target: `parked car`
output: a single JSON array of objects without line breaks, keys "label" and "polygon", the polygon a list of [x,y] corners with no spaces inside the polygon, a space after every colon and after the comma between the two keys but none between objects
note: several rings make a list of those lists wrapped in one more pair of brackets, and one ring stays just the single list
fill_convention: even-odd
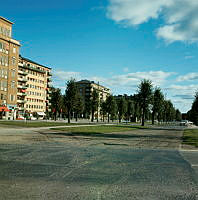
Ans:
[{"label": "parked car", "polygon": [[23,120],[26,119],[22,116],[18,116],[17,120]]},{"label": "parked car", "polygon": [[37,120],[37,118],[32,116],[30,119],[33,120]]},{"label": "parked car", "polygon": [[183,120],[180,122],[180,126],[188,126],[193,125],[193,122],[187,120]]}]

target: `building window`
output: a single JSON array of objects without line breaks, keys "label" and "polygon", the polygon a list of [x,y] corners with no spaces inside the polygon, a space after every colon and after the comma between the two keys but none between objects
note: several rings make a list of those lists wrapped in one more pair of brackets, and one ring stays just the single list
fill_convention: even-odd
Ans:
[{"label": "building window", "polygon": [[14,68],[11,72],[11,77],[14,78],[15,78],[16,74],[15,70]]},{"label": "building window", "polygon": [[15,81],[12,81],[11,84],[11,88],[15,88]]},{"label": "building window", "polygon": [[14,57],[12,57],[12,65],[15,66],[16,64],[16,58]]},{"label": "building window", "polygon": [[16,48],[14,46],[13,48],[13,52],[15,55],[16,51]]},{"label": "building window", "polygon": [[15,97],[15,96],[11,94],[10,97],[10,101],[14,101]]}]

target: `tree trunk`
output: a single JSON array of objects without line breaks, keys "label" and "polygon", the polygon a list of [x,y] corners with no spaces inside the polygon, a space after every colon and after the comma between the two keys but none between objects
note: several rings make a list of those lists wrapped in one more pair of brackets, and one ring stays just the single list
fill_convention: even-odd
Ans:
[{"label": "tree trunk", "polygon": [[94,120],[94,110],[92,110],[91,116],[92,114],[91,118],[91,122],[95,121]]},{"label": "tree trunk", "polygon": [[76,112],[76,123],[78,120],[78,114]]},{"label": "tree trunk", "polygon": [[109,118],[109,112],[108,115],[108,122],[109,124],[109,120],[110,116]]},{"label": "tree trunk", "polygon": [[55,122],[56,121],[57,113],[55,110],[54,117]]},{"label": "tree trunk", "polygon": [[153,110],[152,115],[152,125],[154,125],[154,121],[155,113]]},{"label": "tree trunk", "polygon": [[121,123],[121,116],[119,114],[119,123]]},{"label": "tree trunk", "polygon": [[142,120],[142,126],[144,126],[145,114],[145,109],[143,107]]},{"label": "tree trunk", "polygon": [[68,123],[70,123],[70,110],[68,110]]}]

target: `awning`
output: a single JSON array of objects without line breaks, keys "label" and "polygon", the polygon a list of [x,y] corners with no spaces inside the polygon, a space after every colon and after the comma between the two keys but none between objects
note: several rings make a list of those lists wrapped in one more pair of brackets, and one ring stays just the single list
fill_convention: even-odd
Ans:
[{"label": "awning", "polygon": [[7,107],[3,106],[1,107],[0,108],[0,112],[4,111],[5,112],[9,112],[10,111]]},{"label": "awning", "polygon": [[36,113],[40,116],[44,116],[47,115],[43,112],[38,112]]}]

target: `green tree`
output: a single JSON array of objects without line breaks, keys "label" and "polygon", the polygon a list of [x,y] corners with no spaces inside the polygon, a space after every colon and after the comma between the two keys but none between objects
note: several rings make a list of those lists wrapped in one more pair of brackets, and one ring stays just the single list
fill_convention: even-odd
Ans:
[{"label": "green tree", "polygon": [[175,115],[176,121],[181,121],[182,119],[182,115],[180,111],[178,110],[180,109],[176,109],[176,114]]},{"label": "green tree", "polygon": [[134,94],[133,98],[134,104],[134,112],[133,121],[136,122],[140,120],[141,116],[141,111],[140,102],[139,101],[138,94]]},{"label": "green tree", "polygon": [[198,91],[195,95],[195,98],[192,105],[191,109],[188,113],[188,119],[194,123],[196,125],[198,125]]},{"label": "green tree", "polygon": [[57,114],[59,114],[62,106],[62,97],[61,90],[58,88],[52,88],[51,91],[52,91],[51,96],[51,107],[53,114],[53,115],[55,122],[57,118]]},{"label": "green tree", "polygon": [[163,107],[163,121],[165,122],[169,122],[175,120],[176,112],[174,107],[171,101],[169,100],[164,100]]},{"label": "green tree", "polygon": [[80,95],[78,91],[77,90],[76,99],[76,100],[74,108],[75,116],[77,122],[78,120],[78,115],[83,113],[84,107],[84,103],[81,96]]},{"label": "green tree", "polygon": [[127,103],[127,107],[126,118],[128,121],[132,121],[132,116],[134,116],[135,110],[135,106],[133,101],[132,100],[128,100]]},{"label": "green tree", "polygon": [[75,79],[72,79],[68,81],[67,80],[65,93],[64,100],[67,110],[68,119],[68,123],[70,123],[71,117],[71,112],[75,110],[78,94],[77,83],[76,85]]},{"label": "green tree", "polygon": [[118,113],[119,123],[120,123],[127,110],[127,106],[125,98],[121,97],[121,99],[119,99],[117,105],[118,109]]},{"label": "green tree", "polygon": [[164,96],[161,91],[161,89],[157,87],[157,89],[156,87],[153,94],[153,98],[152,113],[152,123],[154,126],[154,121],[157,114],[157,116],[158,121],[160,121],[160,117],[162,110],[162,105],[164,100]]},{"label": "green tree", "polygon": [[100,105],[101,109],[100,111],[102,116],[102,121],[104,122],[105,117],[107,113],[106,102],[104,101],[102,101]]},{"label": "green tree", "polygon": [[106,108],[107,114],[108,124],[110,120],[110,115],[114,114],[115,110],[115,101],[113,96],[111,95],[109,95],[106,100]]},{"label": "green tree", "polygon": [[87,95],[89,96],[85,96],[84,105],[84,111],[83,114],[84,112],[84,117],[87,118],[89,118],[91,113],[91,96]]},{"label": "green tree", "polygon": [[111,111],[110,111],[112,123],[117,117],[117,115],[118,109],[117,104],[115,99],[114,96],[112,102],[111,107]]},{"label": "green tree", "polygon": [[144,79],[144,81],[143,79],[138,87],[138,98],[140,106],[142,110],[142,126],[144,126],[145,118],[146,111],[148,110],[149,105],[152,101],[152,82],[149,80]]},{"label": "green tree", "polygon": [[99,96],[98,92],[94,89],[91,95],[90,103],[91,107],[91,119],[92,123],[94,120],[94,115],[97,110],[98,113],[99,100]]}]

